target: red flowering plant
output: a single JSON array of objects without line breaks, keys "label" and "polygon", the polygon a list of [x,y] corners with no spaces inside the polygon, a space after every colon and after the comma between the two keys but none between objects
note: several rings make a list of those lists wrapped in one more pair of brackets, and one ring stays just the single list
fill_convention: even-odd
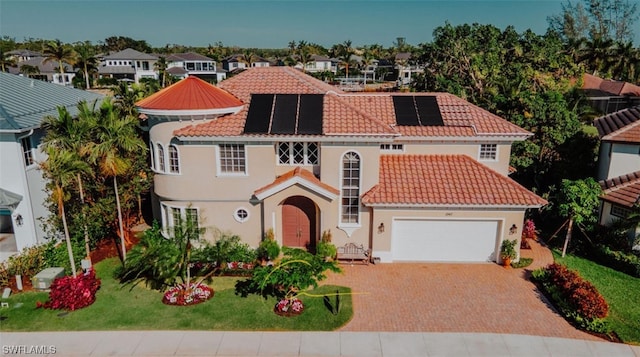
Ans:
[{"label": "red flowering plant", "polygon": [[275,305],[274,310],[277,314],[300,314],[304,311],[304,306],[301,300],[295,297],[288,299],[286,298],[282,299]]},{"label": "red flowering plant", "polygon": [[522,233],[521,246],[521,248],[526,249],[530,249],[531,247],[530,246],[529,239],[537,239],[537,233],[535,224],[532,219],[527,219],[525,222]]},{"label": "red flowering plant", "polygon": [[37,301],[37,307],[42,307],[50,309],[57,309],[73,311],[91,305],[95,300],[97,291],[101,284],[100,279],[96,278],[95,271],[92,269],[85,274],[77,276],[65,276],[54,280],[50,287],[49,299],[44,304]]},{"label": "red flowering plant", "polygon": [[213,290],[209,286],[199,283],[193,283],[188,286],[185,284],[179,284],[171,288],[166,292],[164,294],[162,302],[169,305],[177,305],[181,306],[198,304],[212,298],[214,294]]}]

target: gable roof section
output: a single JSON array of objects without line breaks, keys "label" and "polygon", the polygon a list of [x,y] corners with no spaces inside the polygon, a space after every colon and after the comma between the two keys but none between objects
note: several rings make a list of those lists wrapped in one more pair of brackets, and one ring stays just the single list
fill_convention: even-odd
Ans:
[{"label": "gable roof section", "polygon": [[214,62],[215,62],[213,59],[197,53],[192,52],[188,52],[186,53],[179,53],[171,54],[166,58],[168,62],[190,61]]},{"label": "gable roof section", "polygon": [[314,192],[332,200],[338,197],[340,191],[333,187],[322,182],[318,179],[309,171],[300,167],[296,167],[296,168],[278,177],[271,183],[263,187],[256,190],[254,194],[260,201],[270,196],[287,188],[297,184],[307,188]]},{"label": "gable roof section", "polygon": [[603,190],[603,194],[600,197],[602,200],[630,208],[636,204],[640,203],[640,170],[633,173],[627,174],[614,178],[608,180],[600,181],[600,185]]},{"label": "gable roof section", "polygon": [[583,76],[583,82],[582,89],[588,92],[592,96],[622,96],[626,95],[635,96],[640,96],[640,87],[631,83],[612,80],[608,80],[586,73]]},{"label": "gable roof section", "polygon": [[129,48],[118,52],[112,53],[104,57],[105,60],[155,60],[159,59],[156,56],[145,53]]},{"label": "gable roof section", "polygon": [[137,102],[136,104],[142,112],[146,114],[152,111],[182,111],[205,110],[213,110],[233,108],[237,111],[245,104],[229,93],[212,85],[205,81],[194,76],[190,76],[148,97]]},{"label": "gable roof section", "polygon": [[0,131],[18,132],[39,127],[44,117],[49,115],[58,116],[57,106],[65,106],[71,115],[75,115],[77,111],[77,104],[81,101],[91,102],[96,100],[100,100],[105,97],[99,94],[60,85],[41,81],[25,77],[0,72]]},{"label": "gable roof section", "polygon": [[547,201],[531,192],[513,180],[494,171],[482,164],[465,155],[381,155],[380,160],[379,183],[362,196],[362,203],[368,206],[448,207],[491,207],[520,208],[540,207],[547,204]]},{"label": "gable roof section", "polygon": [[640,106],[625,109],[594,119],[594,125],[598,131],[601,140],[625,142],[640,142],[640,129],[638,126],[638,122],[640,122]]}]

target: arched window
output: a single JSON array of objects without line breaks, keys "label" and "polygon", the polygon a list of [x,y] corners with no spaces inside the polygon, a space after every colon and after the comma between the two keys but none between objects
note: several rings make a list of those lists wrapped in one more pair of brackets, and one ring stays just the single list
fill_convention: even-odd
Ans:
[{"label": "arched window", "polygon": [[156,146],[157,146],[157,160],[158,164],[157,166],[157,170],[161,172],[165,172],[165,164],[164,149],[162,145],[158,143]]},{"label": "arched window", "polygon": [[359,215],[360,167],[360,158],[358,154],[354,152],[346,152],[342,159],[342,189],[341,212],[341,223],[354,224],[359,224]]},{"label": "arched window", "polygon": [[180,167],[178,151],[176,146],[174,145],[170,145],[168,149],[169,159],[169,171],[172,173],[179,173],[180,171]]},{"label": "arched window", "polygon": [[155,170],[155,153],[154,146],[156,146],[152,143],[150,143],[150,151],[149,149],[150,157],[150,161],[151,169],[154,170]]}]

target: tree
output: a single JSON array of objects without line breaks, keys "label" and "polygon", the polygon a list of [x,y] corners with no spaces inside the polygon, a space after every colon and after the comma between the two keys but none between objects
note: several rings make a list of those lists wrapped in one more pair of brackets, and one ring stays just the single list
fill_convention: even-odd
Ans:
[{"label": "tree", "polygon": [[112,179],[116,200],[116,205],[118,216],[118,221],[123,263],[126,261],[126,251],[125,239],[117,177],[127,172],[131,165],[131,154],[146,152],[146,147],[136,131],[137,120],[134,116],[121,114],[112,101],[105,99],[100,108],[92,142],[88,145],[86,150],[91,161],[97,163],[101,174]]},{"label": "tree", "polygon": [[159,58],[154,64],[154,69],[158,72],[161,79],[161,87],[164,88],[166,84],[167,71],[168,64],[165,56],[159,56]]},{"label": "tree", "polygon": [[24,75],[28,77],[30,77],[34,75],[40,74],[40,72],[39,67],[31,65],[25,64],[21,66],[20,67],[19,72]]},{"label": "tree", "polygon": [[98,60],[95,55],[95,51],[90,41],[86,41],[77,43],[75,47],[76,56],[75,63],[82,69],[85,80],[86,90],[91,88],[90,74],[90,70],[95,70],[98,63]]},{"label": "tree", "polygon": [[597,221],[597,211],[600,203],[599,196],[601,193],[601,187],[592,177],[586,179],[573,181],[564,179],[560,189],[557,202],[558,206],[558,213],[563,217],[567,217],[566,225],[568,223],[567,232],[563,248],[562,255],[564,257],[570,240],[574,223],[578,225],[589,224],[595,224]]},{"label": "tree", "polygon": [[76,55],[73,49],[66,45],[61,42],[60,40],[56,39],[57,40],[46,42],[43,55],[44,54],[45,58],[44,63],[54,61],[58,63],[58,67],[61,77],[65,76],[64,75],[65,69],[65,63],[72,65],[75,63]]},{"label": "tree", "polygon": [[8,71],[8,67],[14,67],[16,64],[16,62],[12,55],[9,54],[4,48],[0,47],[0,69],[3,73]]},{"label": "tree", "polygon": [[344,66],[345,70],[345,75],[347,79],[349,76],[349,68],[352,61],[351,56],[353,55],[354,51],[352,47],[352,43],[351,40],[346,40],[339,46],[340,50],[339,51],[339,57],[340,63]]},{"label": "tree", "polygon": [[64,203],[66,198],[65,190],[70,181],[79,173],[88,171],[89,167],[87,163],[79,158],[76,154],[71,151],[50,147],[46,151],[48,156],[46,161],[41,164],[41,167],[47,176],[50,178],[54,185],[53,197],[57,203],[58,213],[62,220],[63,224],[65,238],[73,276],[77,275],[71,240],[67,223]]},{"label": "tree", "polygon": [[611,40],[627,42],[632,40],[634,35],[635,22],[638,18],[637,9],[637,4],[628,0],[583,0],[580,2],[572,3],[570,0],[562,5],[562,12],[547,18],[550,29],[560,34],[565,40],[582,38]]},{"label": "tree", "polygon": [[[80,102],[77,107],[79,114],[77,120],[73,118],[65,107],[58,107],[58,116],[46,116],[41,124],[46,133],[43,143],[44,148],[54,150],[62,150],[68,153],[68,155],[75,155],[76,159],[84,162],[88,157],[88,148],[90,137],[90,131],[93,125],[95,125],[94,111],[96,103],[94,102],[91,106],[85,102]],[[85,243],[86,256],[90,257],[90,248],[86,216],[85,201],[82,174],[87,174],[90,170],[78,170],[76,173],[76,180],[80,196],[80,203],[82,206],[83,226]]]}]

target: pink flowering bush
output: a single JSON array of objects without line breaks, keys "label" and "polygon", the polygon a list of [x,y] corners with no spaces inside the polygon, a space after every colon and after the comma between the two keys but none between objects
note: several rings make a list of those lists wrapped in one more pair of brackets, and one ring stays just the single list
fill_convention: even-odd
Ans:
[{"label": "pink flowering bush", "polygon": [[530,249],[529,239],[537,239],[537,233],[535,224],[532,219],[527,219],[525,222],[522,233],[521,246],[521,248]]},{"label": "pink flowering bush", "polygon": [[274,310],[276,313],[285,314],[300,314],[303,312],[304,308],[302,301],[297,298],[293,298],[291,299],[282,299],[275,305]]},{"label": "pink flowering bush", "polygon": [[164,295],[162,300],[164,304],[182,306],[198,304],[207,300],[213,297],[214,292],[208,285],[192,283],[187,286],[187,284],[179,284],[169,289]]}]

